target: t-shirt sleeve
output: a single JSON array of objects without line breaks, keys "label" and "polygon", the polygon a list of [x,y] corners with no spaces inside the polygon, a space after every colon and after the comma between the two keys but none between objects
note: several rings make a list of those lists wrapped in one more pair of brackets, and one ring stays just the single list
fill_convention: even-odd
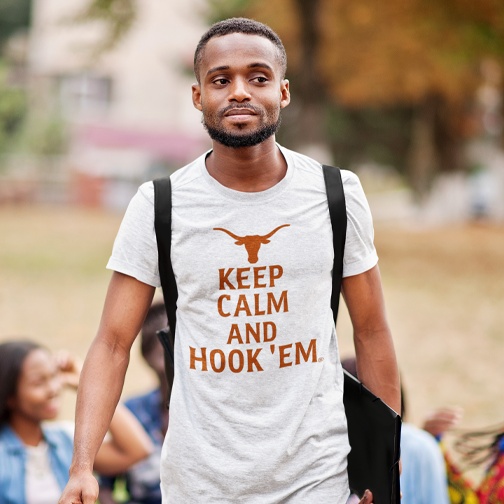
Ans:
[{"label": "t-shirt sleeve", "polygon": [[357,175],[349,171],[341,170],[347,211],[347,230],[344,254],[343,267],[343,277],[354,276],[369,270],[377,264],[378,258],[373,242],[374,238],[374,232],[372,218],[369,206],[363,190]]},{"label": "t-shirt sleeve", "polygon": [[155,287],[159,287],[160,283],[158,267],[158,255],[154,224],[154,190],[152,182],[147,182],[141,186],[136,194],[132,199],[127,209],[114,243],[112,254],[107,265],[107,268],[133,277],[142,282]]}]

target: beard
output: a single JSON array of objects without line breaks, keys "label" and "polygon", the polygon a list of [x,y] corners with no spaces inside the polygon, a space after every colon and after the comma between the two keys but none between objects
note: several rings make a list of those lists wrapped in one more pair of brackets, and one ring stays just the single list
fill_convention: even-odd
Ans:
[{"label": "beard", "polygon": [[[216,114],[212,114],[208,116],[203,115],[202,122],[211,139],[227,147],[236,148],[256,146],[261,143],[276,133],[280,127],[281,121],[281,116],[279,112],[277,119],[265,113],[260,109],[254,106],[238,107],[234,105],[228,107]],[[215,118],[223,116],[228,109],[245,108],[250,109],[259,114],[263,119],[263,123],[255,130],[251,132],[243,134],[231,133],[223,128]]]}]

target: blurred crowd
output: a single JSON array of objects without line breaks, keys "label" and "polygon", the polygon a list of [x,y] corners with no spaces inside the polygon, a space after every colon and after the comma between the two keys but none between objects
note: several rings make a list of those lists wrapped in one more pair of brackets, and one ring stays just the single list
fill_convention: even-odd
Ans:
[{"label": "blurred crowd", "polygon": [[[17,339],[0,344],[0,503],[21,504],[55,504],[67,482],[72,458],[74,426],[72,422],[57,421],[60,392],[64,386],[77,390],[82,362],[64,350],[54,354],[36,342]],[[473,432],[455,431],[456,440],[453,446],[463,464],[459,467],[443,443],[443,436],[458,427],[464,411],[457,407],[445,407],[426,414],[421,429],[407,422],[406,395],[402,389],[401,486],[403,504],[504,504],[504,426]],[[158,383],[155,389],[118,405],[106,436],[95,458],[94,470],[99,476],[100,491],[99,500],[101,504],[124,502],[140,504],[161,504],[160,461],[163,442],[169,424],[168,387],[164,367],[164,352],[156,333],[166,327],[166,314],[163,302],[155,302],[150,309],[141,330],[141,351],[144,360],[157,376]],[[479,485],[475,485],[463,474],[468,467],[484,467],[484,476]],[[343,368],[358,378],[355,358],[349,357],[342,361]],[[353,495],[348,502],[359,502]]]}]

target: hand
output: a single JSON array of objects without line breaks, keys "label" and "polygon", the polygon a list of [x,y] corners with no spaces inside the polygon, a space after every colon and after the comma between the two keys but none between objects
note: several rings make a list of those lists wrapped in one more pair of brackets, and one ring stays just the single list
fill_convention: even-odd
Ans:
[{"label": "hand", "polygon": [[75,475],[71,475],[69,480],[57,504],[95,504],[99,495],[99,486],[97,480],[92,474],[92,471]]},{"label": "hand", "polygon": [[55,356],[60,378],[63,385],[69,386],[72,388],[77,389],[79,382],[80,375],[82,367],[82,362],[75,356],[65,350],[60,350]]},{"label": "hand", "polygon": [[366,490],[363,497],[359,502],[359,504],[372,504],[373,502],[373,498],[372,493],[368,490]]},{"label": "hand", "polygon": [[423,429],[435,437],[439,436],[452,429],[460,423],[463,415],[463,409],[456,406],[448,406],[431,412],[426,416],[423,425]]}]

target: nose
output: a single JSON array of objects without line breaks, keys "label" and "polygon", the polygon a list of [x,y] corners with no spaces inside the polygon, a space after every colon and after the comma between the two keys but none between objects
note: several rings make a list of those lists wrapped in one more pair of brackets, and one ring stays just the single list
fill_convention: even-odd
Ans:
[{"label": "nose", "polygon": [[248,101],[252,98],[247,88],[247,83],[245,79],[238,78],[234,80],[229,88],[230,92],[228,99],[230,101],[234,101],[239,102]]}]

